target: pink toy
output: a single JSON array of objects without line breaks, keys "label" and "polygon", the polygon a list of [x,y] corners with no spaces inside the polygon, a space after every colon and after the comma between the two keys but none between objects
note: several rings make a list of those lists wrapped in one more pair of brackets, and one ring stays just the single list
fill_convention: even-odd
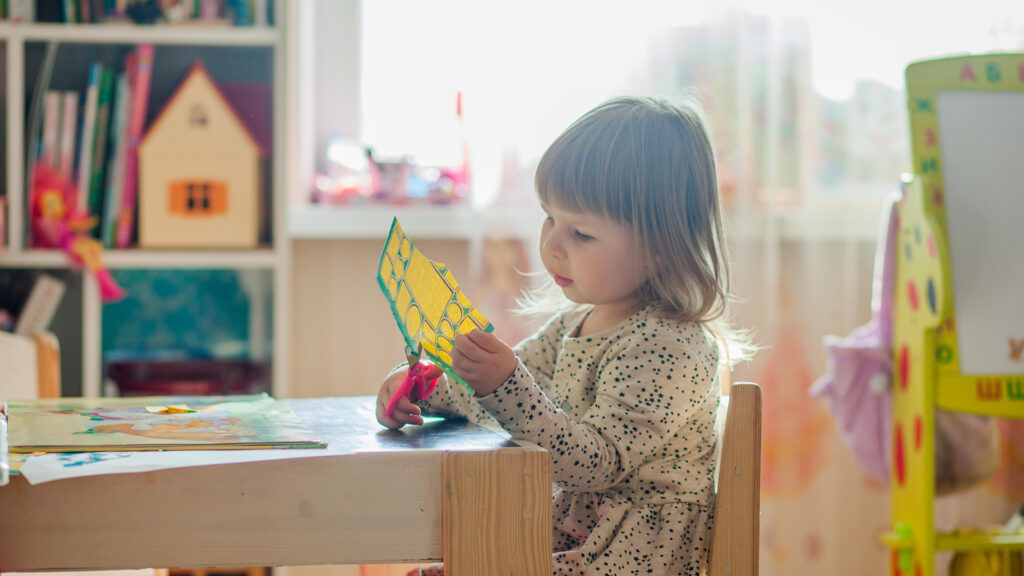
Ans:
[{"label": "pink toy", "polygon": [[36,248],[58,248],[65,252],[73,266],[86,268],[95,276],[99,284],[101,299],[105,302],[120,300],[126,294],[102,263],[102,244],[88,235],[88,230],[96,226],[96,218],[85,214],[72,214],[68,208],[74,205],[73,200],[76,190],[75,185],[64,176],[43,162],[39,162],[34,166],[31,194],[31,208],[32,230]]}]

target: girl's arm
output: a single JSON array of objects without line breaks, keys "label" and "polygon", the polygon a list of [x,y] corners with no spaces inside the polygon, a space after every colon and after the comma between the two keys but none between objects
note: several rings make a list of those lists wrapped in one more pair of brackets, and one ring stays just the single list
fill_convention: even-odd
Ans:
[{"label": "girl's arm", "polygon": [[[526,439],[545,448],[553,455],[553,480],[565,489],[580,491],[604,491],[619,483],[655,454],[701,409],[715,411],[705,403],[713,401],[717,354],[670,358],[675,367],[669,372],[650,341],[642,345],[631,344],[610,353],[612,359],[604,365],[596,383],[597,396],[594,403],[579,422],[552,404],[521,362],[507,381],[479,403],[513,436]],[[710,434],[712,430],[695,430],[692,432]]]},{"label": "girl's arm", "polygon": [[[540,386],[546,389],[551,380],[561,342],[563,323],[562,316],[558,314],[531,336],[525,339],[512,349],[516,355],[528,368]],[[489,414],[482,409],[471,391],[453,381],[446,374],[438,379],[437,387],[429,397],[416,403],[427,415],[448,416],[463,416],[482,424],[497,424]]]},{"label": "girl's arm", "polygon": [[558,356],[562,346],[562,338],[567,331],[566,324],[573,321],[562,314],[553,317],[532,335],[513,347],[515,354],[532,375],[535,381],[544,390],[548,390],[553,376]]},{"label": "girl's arm", "polygon": [[426,398],[415,403],[421,408],[424,415],[431,416],[454,417],[464,417],[475,423],[485,427],[492,428],[500,426],[479,404],[470,391],[460,384],[451,380],[447,374],[443,374],[438,378],[436,389]]}]

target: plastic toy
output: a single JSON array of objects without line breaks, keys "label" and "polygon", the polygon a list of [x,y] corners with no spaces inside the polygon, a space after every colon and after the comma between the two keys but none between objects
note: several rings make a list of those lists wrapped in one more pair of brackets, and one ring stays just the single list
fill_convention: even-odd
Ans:
[{"label": "plastic toy", "polygon": [[73,266],[86,268],[98,281],[102,301],[107,302],[117,301],[124,297],[125,292],[102,263],[102,243],[88,235],[89,230],[97,225],[97,218],[71,212],[76,186],[64,176],[43,162],[39,162],[34,166],[31,194],[31,216],[33,237],[37,248],[59,248],[66,254]]}]

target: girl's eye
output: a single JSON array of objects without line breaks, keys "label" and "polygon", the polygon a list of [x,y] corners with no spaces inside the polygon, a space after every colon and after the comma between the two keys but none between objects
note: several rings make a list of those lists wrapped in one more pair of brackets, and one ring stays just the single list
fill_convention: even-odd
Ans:
[{"label": "girl's eye", "polygon": [[593,239],[593,237],[577,230],[574,230],[574,234],[579,240],[584,241],[588,241]]}]

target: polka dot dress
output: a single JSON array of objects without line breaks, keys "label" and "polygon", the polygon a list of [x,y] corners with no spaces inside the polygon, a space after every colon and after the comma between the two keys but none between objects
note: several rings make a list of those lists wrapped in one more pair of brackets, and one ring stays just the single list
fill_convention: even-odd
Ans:
[{"label": "polka dot dress", "polygon": [[[553,459],[554,575],[698,575],[711,541],[715,432],[714,424],[719,398],[717,378],[718,353],[715,341],[699,324],[666,321],[648,306],[614,327],[583,337],[574,337],[587,311],[560,314],[515,348],[519,363],[511,377],[491,395],[477,399],[461,386],[439,382],[436,391],[421,405],[425,413],[463,415],[485,426],[499,426],[516,438],[522,438],[548,449]],[[440,565],[422,568],[425,575],[444,574]]]}]

